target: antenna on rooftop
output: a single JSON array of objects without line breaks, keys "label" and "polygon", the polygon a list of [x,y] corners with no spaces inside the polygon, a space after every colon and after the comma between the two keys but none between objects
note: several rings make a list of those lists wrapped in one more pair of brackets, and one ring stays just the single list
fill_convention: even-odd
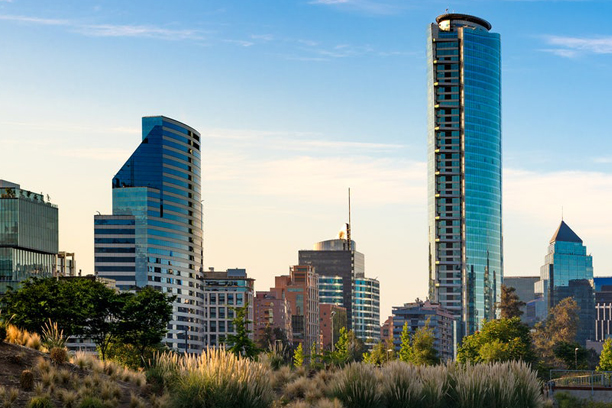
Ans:
[{"label": "antenna on rooftop", "polygon": [[347,242],[348,246],[347,247],[349,251],[352,250],[351,233],[351,203],[350,190],[350,186],[348,189],[348,223],[346,224],[347,236]]}]

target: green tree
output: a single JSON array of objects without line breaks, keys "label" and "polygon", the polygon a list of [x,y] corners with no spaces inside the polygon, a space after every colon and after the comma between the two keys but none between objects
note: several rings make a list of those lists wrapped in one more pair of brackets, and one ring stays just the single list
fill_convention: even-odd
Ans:
[{"label": "green tree", "polygon": [[40,334],[44,325],[49,319],[58,325],[66,337],[87,335],[89,331],[98,329],[89,327],[106,319],[112,319],[115,310],[108,310],[106,301],[114,296],[115,292],[100,282],[84,277],[82,278],[59,279],[51,278],[31,278],[23,282],[18,289],[10,288],[1,300],[3,312],[11,319],[11,323],[21,328]]},{"label": "green tree", "polygon": [[146,350],[160,344],[167,332],[167,326],[171,319],[173,310],[172,305],[177,296],[169,296],[150,287],[146,287],[138,290],[135,294],[129,293],[123,294],[123,305],[121,311],[121,318],[118,324],[118,328],[117,339],[125,343],[132,345],[138,352],[140,357],[144,362],[145,358]]},{"label": "green tree", "polygon": [[518,361],[520,360],[529,363],[533,363],[536,359],[531,340],[529,327],[522,323],[519,317],[515,317],[510,319],[502,319],[485,322],[481,330],[472,335],[465,337],[458,351],[457,358],[458,362],[486,363],[491,362]]},{"label": "green tree", "polygon": [[345,327],[342,327],[339,332],[339,337],[335,345],[334,352],[326,351],[323,356],[323,360],[324,362],[339,366],[355,361],[360,361],[364,352],[365,346],[361,340],[357,338],[352,330],[347,331]]},{"label": "green tree", "polygon": [[298,368],[303,366],[304,360],[304,353],[302,345],[302,343],[299,343],[298,347],[296,348],[294,353],[293,360],[294,367]]},{"label": "green tree", "polygon": [[248,302],[243,306],[238,308],[234,308],[235,316],[232,321],[236,334],[229,334],[226,339],[227,344],[231,345],[229,351],[233,353],[237,356],[242,356],[251,359],[255,358],[259,354],[260,350],[255,343],[248,335],[252,332],[248,329],[248,325],[252,322],[247,318],[248,308]]},{"label": "green tree", "polygon": [[559,360],[562,361],[566,369],[588,369],[588,362],[589,354],[588,350],[576,342],[569,343],[565,342],[556,343],[553,349],[554,356]]},{"label": "green tree", "polygon": [[535,325],[535,330],[532,336],[535,350],[540,359],[541,371],[545,370],[551,367],[559,366],[563,366],[563,361],[555,357],[554,352],[555,345],[559,343],[571,343],[575,342],[579,319],[578,315],[579,307],[574,299],[569,297],[562,300],[549,311],[547,319],[543,322],[540,322]]},{"label": "green tree", "polygon": [[429,319],[424,326],[417,329],[412,337],[411,354],[411,362],[416,365],[433,365],[439,363],[440,359],[439,359],[437,351],[434,346],[435,339],[433,331],[429,326]]},{"label": "green tree", "polygon": [[501,314],[501,318],[509,319],[515,317],[520,317],[524,312],[520,309],[527,304],[520,300],[519,296],[516,293],[516,289],[502,284],[501,287],[501,300],[498,306]]},{"label": "green tree", "polygon": [[405,362],[412,362],[412,347],[411,342],[410,335],[407,322],[405,322],[401,333],[400,340],[399,360]]},{"label": "green tree", "polygon": [[612,338],[607,338],[603,345],[603,349],[600,356],[599,361],[597,368],[598,371],[612,371]]},{"label": "green tree", "polygon": [[369,352],[363,354],[363,362],[370,364],[377,365],[381,365],[387,362],[391,361],[395,359],[395,352],[393,342],[391,338],[386,341],[377,343]]}]

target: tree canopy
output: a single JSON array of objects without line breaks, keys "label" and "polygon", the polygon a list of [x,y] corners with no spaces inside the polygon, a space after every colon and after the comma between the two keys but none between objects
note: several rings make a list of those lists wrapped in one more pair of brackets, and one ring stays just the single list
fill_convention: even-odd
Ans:
[{"label": "tree canopy", "polygon": [[554,356],[554,350],[556,344],[563,343],[574,343],[578,327],[578,315],[579,307],[574,299],[568,297],[562,300],[549,311],[547,319],[544,322],[540,322],[535,325],[535,331],[533,334],[534,347],[544,367],[559,366],[564,364],[562,360]]},{"label": "tree canopy", "polygon": [[607,338],[603,345],[603,349],[600,356],[599,363],[597,367],[597,371],[612,371],[612,338]]},{"label": "tree canopy", "polygon": [[517,361],[521,360],[528,363],[532,363],[536,361],[536,356],[533,349],[531,340],[529,327],[522,323],[519,317],[514,317],[510,319],[502,319],[489,321],[485,323],[480,331],[472,335],[465,337],[458,351],[457,360],[461,362],[484,363],[510,361]]},{"label": "tree canopy", "polygon": [[501,287],[501,300],[498,306],[501,314],[501,318],[509,319],[515,317],[520,317],[524,312],[520,309],[527,304],[520,300],[519,296],[516,293],[516,289],[502,284]]},{"label": "tree canopy", "polygon": [[172,303],[176,297],[170,297],[150,287],[136,289],[136,293],[126,292],[120,293],[89,277],[60,279],[50,278],[32,278],[24,281],[19,289],[10,289],[1,299],[2,308],[16,326],[35,332],[40,333],[48,320],[54,321],[66,337],[73,336],[89,337],[97,346],[104,360],[109,344],[118,341],[133,346],[142,356],[146,348],[160,343],[167,330],[167,325],[172,316]]}]

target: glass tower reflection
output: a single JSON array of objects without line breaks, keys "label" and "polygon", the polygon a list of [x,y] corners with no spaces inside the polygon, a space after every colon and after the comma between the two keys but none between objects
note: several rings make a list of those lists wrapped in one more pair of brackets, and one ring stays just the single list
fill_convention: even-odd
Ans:
[{"label": "glass tower reflection", "polygon": [[489,32],[491,26],[487,21],[473,16],[452,13],[439,16],[429,29],[428,44],[428,188],[430,291],[430,299],[441,304],[452,313],[460,325],[459,336],[472,333],[478,329],[483,319],[495,318],[495,303],[499,301],[499,291],[503,275],[501,204],[501,59],[499,34]]},{"label": "glass tower reflection", "polygon": [[95,271],[99,276],[116,280],[118,287],[123,290],[129,290],[135,287],[151,286],[165,293],[177,296],[172,320],[169,325],[166,342],[170,347],[183,351],[196,352],[202,349],[203,299],[202,281],[203,269],[201,184],[200,134],[193,128],[167,117],[144,117],[142,121],[143,134],[141,143],[112,180],[113,214],[94,216],[95,232]]}]

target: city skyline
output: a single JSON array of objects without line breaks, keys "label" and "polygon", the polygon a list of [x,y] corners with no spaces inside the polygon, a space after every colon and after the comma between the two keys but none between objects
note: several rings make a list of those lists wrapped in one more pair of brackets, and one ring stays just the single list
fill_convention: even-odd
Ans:
[{"label": "city skyline", "polygon": [[[206,6],[148,8],[141,2],[78,3],[69,6],[0,1],[0,41],[10,62],[0,67],[4,96],[0,101],[2,167],[0,177],[21,184],[31,191],[48,193],[60,212],[60,250],[76,253],[77,268],[93,273],[93,214],[111,211],[110,178],[140,142],[140,117],[162,114],[189,124],[202,133],[204,220],[204,265],[221,269],[244,266],[262,290],[297,262],[297,250],[311,248],[312,243],[333,238],[347,220],[345,193],[350,186],[353,194],[353,236],[368,259],[368,275],[380,279],[382,317],[389,315],[391,308],[427,294],[426,119],[426,27],[448,4],[422,4],[393,1],[306,1],[247,4],[236,2],[211,2]],[[607,233],[612,219],[604,210],[612,195],[611,140],[606,137],[604,108],[609,86],[601,81],[611,64],[612,39],[605,36],[607,1],[559,2],[468,1],[452,4],[452,10],[484,17],[502,35],[505,275],[536,275],[541,265],[541,248],[565,211],[565,218],[589,244],[596,276],[611,274],[612,264],[603,255],[612,242]]]}]

